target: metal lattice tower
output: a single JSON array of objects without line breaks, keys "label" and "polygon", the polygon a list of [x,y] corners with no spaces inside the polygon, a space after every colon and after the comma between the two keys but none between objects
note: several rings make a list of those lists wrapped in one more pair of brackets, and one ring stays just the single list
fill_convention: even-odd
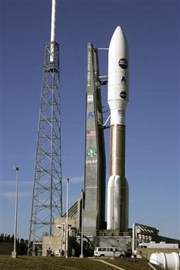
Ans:
[{"label": "metal lattice tower", "polygon": [[62,215],[62,183],[61,160],[61,136],[60,107],[60,87],[59,64],[59,45],[54,42],[55,52],[54,63],[50,62],[50,55],[51,43],[46,43],[45,57],[43,71],[43,80],[41,92],[41,101],[39,114],[38,135],[37,141],[36,156],[34,178],[32,205],[30,224],[29,243],[36,241],[41,241],[42,233],[46,232],[50,235],[52,235],[52,230],[54,218]]},{"label": "metal lattice tower", "polygon": [[[42,239],[42,235],[45,233],[51,236],[53,232],[54,219],[59,216],[62,216],[62,181],[61,158],[61,130],[60,107],[60,82],[59,59],[59,46],[55,39],[54,35],[50,42],[45,45],[45,55],[43,69],[43,76],[41,94],[39,115],[38,130],[35,167],[31,214],[29,236],[29,244],[28,253],[32,253],[34,255],[41,249]],[[52,4],[56,2],[52,0]]]}]

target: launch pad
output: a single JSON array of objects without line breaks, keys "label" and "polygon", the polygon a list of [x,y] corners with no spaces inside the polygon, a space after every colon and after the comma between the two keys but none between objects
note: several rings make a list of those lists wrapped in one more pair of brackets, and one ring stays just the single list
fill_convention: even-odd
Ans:
[{"label": "launch pad", "polygon": [[[144,242],[161,240],[156,229],[142,224],[134,224],[132,229],[129,229],[128,219],[129,215],[129,191],[128,182],[125,175],[125,112],[129,99],[128,87],[129,83],[128,70],[129,70],[128,47],[124,33],[120,26],[115,29],[110,42],[108,56],[108,75],[101,77],[99,69],[99,50],[92,43],[88,43],[87,50],[87,73],[85,143],[84,168],[84,188],[76,203],[69,210],[67,202],[66,214],[62,215],[62,182],[61,159],[61,130],[60,107],[60,80],[59,57],[59,46],[55,39],[56,15],[56,0],[52,0],[51,33],[51,39],[46,45],[45,57],[43,69],[43,82],[41,94],[41,103],[39,117],[38,138],[37,142],[36,157],[30,225],[28,253],[46,256],[52,248],[53,255],[60,256],[63,250],[69,255],[71,248],[75,249],[80,256],[87,255],[97,247],[116,247],[122,250],[131,250],[135,251],[140,240]],[[106,161],[104,131],[110,127],[110,170],[107,185],[106,168]],[[109,115],[104,124],[104,116],[101,93],[101,87],[108,85],[107,103],[109,107]],[[106,125],[110,119],[110,125]],[[47,232],[43,233],[45,227]]]},{"label": "launch pad", "polygon": [[[107,127],[104,123],[102,106],[101,91],[101,87],[107,84],[107,80],[102,81],[99,71],[98,56],[98,49],[94,47],[92,43],[88,43],[87,48],[87,82],[86,105],[85,148],[85,157],[84,162],[85,166],[84,177],[84,189],[77,201],[64,215],[56,219],[54,225],[55,230],[53,236],[43,236],[42,255],[46,256],[48,247],[51,247],[52,251],[55,256],[63,256],[64,252],[68,249],[67,256],[71,256],[71,250],[75,248],[75,255],[80,257],[87,256],[93,256],[95,247],[116,247],[120,250],[127,251],[131,251],[135,254],[138,247],[139,243],[143,242],[158,241],[170,241],[169,239],[158,235],[158,230],[152,227],[135,223],[132,228],[128,228],[128,189],[127,185],[116,186],[121,189],[120,193],[116,193],[121,197],[116,201],[121,203],[111,205],[111,200],[109,201],[112,212],[109,218],[109,227],[107,226],[105,214],[106,210],[106,161],[104,135],[104,131]],[[121,125],[112,128],[112,140],[116,140],[115,136],[116,130],[123,130],[119,132],[122,135],[121,144],[113,149],[112,154],[116,164],[112,169],[110,173],[119,173],[122,181],[123,176],[125,180],[125,123],[123,119]],[[115,218],[113,212],[115,208],[118,218],[115,223],[111,218]],[[117,228],[111,227],[111,224],[116,224]],[[110,186],[110,192],[114,191],[112,186]],[[124,117],[124,113],[119,115]],[[120,157],[120,163],[117,157]],[[68,216],[68,225],[67,222],[67,214]],[[122,75],[123,79],[126,76]]]},{"label": "launch pad", "polygon": [[[73,206],[68,211],[68,246],[70,251],[72,246],[78,251],[83,242],[84,252],[87,255],[93,252],[95,246],[113,246],[123,250],[131,250],[131,242],[132,230],[128,228],[128,187],[122,182],[125,177],[125,120],[119,126],[117,122],[112,128],[112,140],[116,140],[116,130],[123,130],[120,133],[120,140],[115,144],[117,149],[113,148],[111,166],[111,178],[119,178],[121,184],[114,188],[109,185],[110,194],[118,196],[109,201],[109,208],[112,214],[109,216],[110,224],[108,230],[105,216],[106,210],[106,185],[106,160],[104,134],[104,130],[108,128],[104,123],[102,99],[101,94],[101,87],[108,85],[107,76],[100,76],[98,50],[92,43],[87,43],[87,76],[86,107],[85,144],[84,175],[84,187],[83,194]],[[54,249],[66,250],[66,238],[65,225],[67,212],[65,215],[56,221],[56,228],[54,241],[56,242]],[[45,236],[43,242],[43,255],[45,255],[47,245],[52,246],[51,237]],[[128,79],[124,72],[119,75],[127,81]],[[118,115],[121,108],[121,98],[119,95],[120,106],[117,110]],[[123,83],[124,93],[127,85]],[[120,112],[124,115],[124,107]],[[103,82],[102,78],[106,78]],[[115,176],[117,172],[119,176]],[[115,227],[111,224],[116,224]]]}]

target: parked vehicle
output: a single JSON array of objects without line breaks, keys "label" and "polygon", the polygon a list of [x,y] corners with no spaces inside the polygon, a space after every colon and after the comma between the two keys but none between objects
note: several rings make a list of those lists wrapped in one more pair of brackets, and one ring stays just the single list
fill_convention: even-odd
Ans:
[{"label": "parked vehicle", "polygon": [[151,243],[141,243],[137,246],[140,248],[161,248],[166,249],[164,248],[171,249],[178,249],[178,246],[180,246],[176,243],[169,243],[163,242],[157,243],[153,241],[149,242]]},{"label": "parked vehicle", "polygon": [[124,251],[120,251],[118,248],[114,247],[96,247],[94,250],[94,256],[97,257],[125,257],[125,253]]}]

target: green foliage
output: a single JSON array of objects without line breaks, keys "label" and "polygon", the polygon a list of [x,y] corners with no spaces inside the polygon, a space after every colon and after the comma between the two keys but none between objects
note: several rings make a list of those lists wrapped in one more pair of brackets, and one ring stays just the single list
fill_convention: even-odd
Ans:
[{"label": "green foliage", "polygon": [[[16,239],[17,249],[19,255],[25,255],[27,254],[28,244],[28,240],[24,240],[23,238],[19,239]],[[7,243],[13,243],[14,241],[14,235],[10,236],[12,235],[9,235],[1,233],[0,236],[0,243],[6,242]]]}]

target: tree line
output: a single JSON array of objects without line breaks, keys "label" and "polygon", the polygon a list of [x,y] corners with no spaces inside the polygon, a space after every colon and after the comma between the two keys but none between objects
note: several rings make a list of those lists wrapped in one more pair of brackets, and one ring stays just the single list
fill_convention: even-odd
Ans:
[{"label": "tree line", "polygon": [[[28,240],[26,240],[22,238],[17,238],[16,241],[17,250],[19,255],[27,255],[28,244]],[[2,233],[0,235],[0,244],[5,242],[6,243],[14,243],[14,235],[10,235]]]}]

